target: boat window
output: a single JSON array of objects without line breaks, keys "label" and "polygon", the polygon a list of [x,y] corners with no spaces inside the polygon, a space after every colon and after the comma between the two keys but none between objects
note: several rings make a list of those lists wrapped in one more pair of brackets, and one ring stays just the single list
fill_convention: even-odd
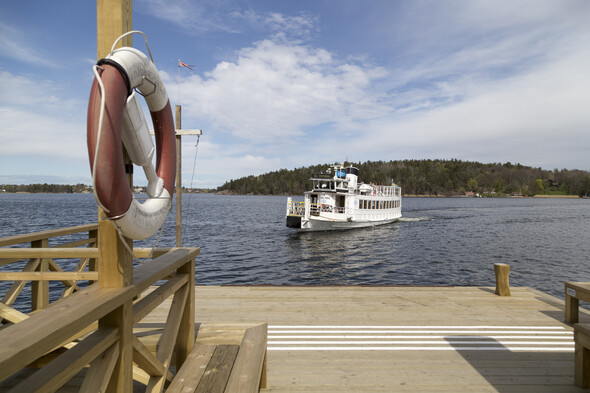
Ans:
[{"label": "boat window", "polygon": [[344,169],[347,174],[353,174],[358,176],[359,170],[357,168],[353,167],[348,167]]}]

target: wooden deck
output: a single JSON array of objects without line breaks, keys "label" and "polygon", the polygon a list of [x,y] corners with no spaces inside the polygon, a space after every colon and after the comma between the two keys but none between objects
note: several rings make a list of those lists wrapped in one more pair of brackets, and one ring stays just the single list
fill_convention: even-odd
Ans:
[{"label": "wooden deck", "polygon": [[[233,338],[232,329],[241,330],[246,326],[267,322],[269,326],[267,367],[267,392],[556,392],[583,392],[573,384],[574,358],[572,328],[564,323],[564,302],[528,288],[511,288],[512,297],[496,297],[493,288],[469,287],[228,287],[197,286],[196,291],[196,321],[201,323],[197,341],[219,334],[224,329],[230,343]],[[146,329],[158,328],[165,317],[166,301],[157,312],[143,322]],[[589,321],[588,313],[581,311],[580,321]]]}]

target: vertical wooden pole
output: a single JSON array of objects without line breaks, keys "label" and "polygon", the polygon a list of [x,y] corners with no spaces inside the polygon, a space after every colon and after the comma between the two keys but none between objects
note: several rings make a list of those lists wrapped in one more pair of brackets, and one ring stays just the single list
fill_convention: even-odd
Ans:
[{"label": "vertical wooden pole", "polygon": [[[88,235],[90,239],[94,239],[94,244],[89,244],[88,247],[98,247],[98,229],[94,230],[90,230]],[[94,271],[94,272],[98,271],[98,265],[97,258],[90,258],[89,261],[88,267],[88,271]],[[89,281],[89,285],[94,283],[97,281]]]},{"label": "vertical wooden pole", "polygon": [[495,293],[500,296],[511,296],[509,285],[509,281],[510,265],[502,263],[494,263],[494,268],[496,279],[496,288]]},{"label": "vertical wooden pole", "polygon": [[[97,59],[103,58],[109,53],[113,43],[120,35],[132,29],[132,0],[97,0]],[[132,37],[128,36],[121,40],[117,47],[126,46],[132,46]]]},{"label": "vertical wooden pole", "polygon": [[[104,287],[123,287],[131,284],[133,276],[132,259],[125,247],[123,240],[131,249],[133,246],[132,241],[128,239],[121,240],[113,223],[108,220],[104,212],[99,208],[98,264],[99,278],[99,286]],[[113,392],[131,393],[133,386],[133,377],[132,315],[132,301],[124,304],[100,320],[98,325],[119,328],[119,356],[108,387],[107,392]],[[98,59],[105,57],[109,52],[114,41],[122,34],[132,29],[132,0],[97,0],[97,55]],[[132,37],[128,36],[120,42],[118,46],[132,46]],[[132,177],[130,176],[130,184],[132,187]]]},{"label": "vertical wooden pole", "polygon": [[194,258],[178,269],[177,273],[185,273],[189,275],[188,288],[188,293],[182,313],[182,317],[176,341],[176,369],[179,370],[193,348],[195,341],[195,260]]},{"label": "vertical wooden pole", "polygon": [[590,349],[587,348],[590,344],[590,338],[587,334],[587,329],[586,329],[579,325],[574,325],[574,332],[575,352],[574,357],[574,381],[576,386],[586,389],[590,386]]},{"label": "vertical wooden pole", "polygon": [[579,323],[579,299],[576,298],[569,295],[566,290],[565,301],[565,322],[570,324]]},{"label": "vertical wooden pole", "polygon": [[[98,229],[99,233],[98,246],[98,260],[99,286],[105,288],[118,288],[127,286],[131,284],[133,276],[132,258],[119,236],[114,224],[109,220],[103,210],[99,208],[98,221]],[[134,247],[132,241],[124,238],[130,248]]]},{"label": "vertical wooden pole", "polygon": [[[181,171],[181,135],[176,135],[176,180],[175,178],[176,186],[176,247],[182,247],[182,194]],[[176,129],[179,130],[181,129],[181,105],[176,105],[175,117],[176,125]]]},{"label": "vertical wooden pole", "polygon": [[[49,281],[39,280],[37,281],[31,281],[31,312],[43,308],[49,304]],[[48,239],[42,239],[31,242],[31,248],[48,248]],[[49,272],[49,260],[45,258],[42,258],[36,270],[42,272]]]}]

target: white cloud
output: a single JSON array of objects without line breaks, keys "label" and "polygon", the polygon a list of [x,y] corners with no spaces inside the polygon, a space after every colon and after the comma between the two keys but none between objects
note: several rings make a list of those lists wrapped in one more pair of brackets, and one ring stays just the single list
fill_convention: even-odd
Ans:
[{"label": "white cloud", "polygon": [[0,107],[0,121],[2,125],[0,129],[0,139],[2,143],[0,147],[0,155],[5,156],[28,155],[32,157],[51,157],[55,159],[87,159],[86,142],[86,125],[84,119],[67,119],[45,114],[37,113],[32,110],[25,110],[17,108]]},{"label": "white cloud", "polygon": [[[0,71],[0,83],[3,87],[0,91],[0,130],[0,155],[7,157],[25,156],[32,157],[41,157],[62,160],[85,160],[87,155],[86,148],[86,126],[85,121],[86,105],[78,100],[67,97],[63,98],[59,95],[65,93],[53,82],[42,79],[33,79],[28,76],[15,74],[5,71]],[[14,171],[14,168],[2,168],[8,171]]]},{"label": "white cloud", "polygon": [[[572,155],[577,155],[581,149],[590,149],[590,136],[587,131],[590,127],[587,105],[590,100],[590,80],[583,77],[590,66],[590,52],[574,54],[557,62],[548,64],[533,71],[494,81],[481,80],[472,82],[469,87],[470,93],[462,100],[425,111],[421,110],[403,115],[392,116],[371,125],[368,138],[357,143],[364,151],[375,150],[375,139],[380,141],[377,149],[381,155],[388,151],[400,154],[407,152],[422,152],[424,157],[436,157],[437,151],[449,158],[458,158],[497,161],[516,161],[531,165],[556,167],[572,160]],[[577,160],[578,168],[584,169],[590,168],[579,156]]]},{"label": "white cloud", "polygon": [[370,92],[371,83],[387,74],[383,69],[366,67],[362,65],[341,63],[326,50],[297,45],[279,44],[268,39],[240,51],[236,62],[222,62],[203,77],[195,76],[182,81],[183,99],[190,103],[187,112],[197,118],[205,118],[217,128],[243,140],[268,143],[282,139],[302,135],[305,127],[326,123],[333,123],[344,128],[358,119],[364,120],[378,115],[386,110]]}]

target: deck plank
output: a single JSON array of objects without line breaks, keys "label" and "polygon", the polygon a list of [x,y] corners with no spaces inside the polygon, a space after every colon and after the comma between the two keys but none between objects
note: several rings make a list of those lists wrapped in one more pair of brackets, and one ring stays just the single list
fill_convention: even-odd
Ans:
[{"label": "deck plank", "polygon": [[[495,296],[493,287],[288,287],[264,286],[240,287],[196,286],[196,318],[200,325],[197,342],[207,343],[210,338],[225,335],[228,344],[235,344],[235,339],[243,333],[244,324],[269,323],[269,348],[274,346],[276,326],[397,326],[430,329],[441,326],[458,327],[480,326],[513,327],[546,327],[571,332],[571,327],[563,323],[563,300],[553,298],[528,288],[511,287],[512,297]],[[267,357],[267,392],[430,392],[500,392],[505,393],[526,391],[547,392],[584,392],[573,385],[573,352],[534,351],[459,351],[451,350],[375,350],[371,351],[297,350],[269,350]],[[143,322],[163,320],[166,311],[157,310]],[[588,313],[581,312],[580,320],[590,321]],[[572,346],[573,338],[565,338]],[[512,337],[508,341],[518,340]]]}]

